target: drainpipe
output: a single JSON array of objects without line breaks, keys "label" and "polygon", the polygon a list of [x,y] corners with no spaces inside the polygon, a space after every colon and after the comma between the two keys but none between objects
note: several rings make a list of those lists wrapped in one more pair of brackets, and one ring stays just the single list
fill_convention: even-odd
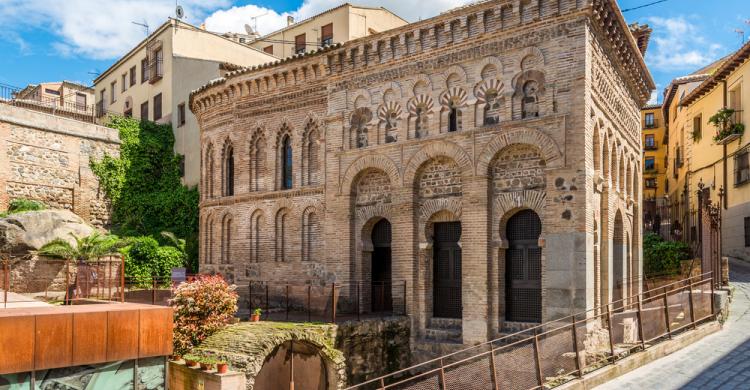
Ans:
[{"label": "drainpipe", "polygon": [[[725,195],[722,200],[724,210],[727,210],[728,206],[728,198],[729,188],[727,180],[728,180],[727,157],[727,143],[724,143],[723,148],[723,181],[725,190]],[[727,85],[726,80],[722,81],[723,93],[723,108],[727,108],[728,98]]]}]

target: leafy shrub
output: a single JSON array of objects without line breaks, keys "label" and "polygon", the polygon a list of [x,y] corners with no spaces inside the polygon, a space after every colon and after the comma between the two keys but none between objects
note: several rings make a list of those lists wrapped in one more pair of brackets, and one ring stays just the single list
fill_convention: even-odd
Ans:
[{"label": "leafy shrub", "polygon": [[43,203],[38,201],[25,199],[14,199],[9,202],[9,206],[7,212],[0,213],[0,218],[8,215],[30,211],[35,211],[44,210],[48,207]]},{"label": "leafy shrub", "polygon": [[128,239],[129,245],[121,250],[125,261],[125,274],[133,279],[136,285],[143,286],[147,286],[151,284],[152,277],[165,278],[171,277],[171,268],[182,267],[185,265],[185,255],[177,249],[171,246],[160,246],[158,241],[152,237],[148,236],[132,237]]},{"label": "leafy shrub", "polygon": [[668,274],[672,275],[680,272],[681,262],[689,258],[689,248],[687,244],[677,241],[665,241],[658,235],[653,233],[649,233],[644,236],[643,244],[644,262],[644,271],[646,275],[661,275]]},{"label": "leafy shrub", "polygon": [[149,236],[158,237],[159,241],[166,244],[167,240],[161,237],[161,232],[169,231],[186,240],[186,250],[188,254],[188,263],[193,271],[197,271],[198,204],[199,196],[196,188],[189,188],[181,184],[179,169],[180,158],[173,152],[174,138],[171,126],[128,118],[113,116],[107,125],[118,130],[121,142],[119,158],[106,155],[99,161],[91,161],[91,167],[112,204],[112,221],[115,226],[114,231],[121,236]]},{"label": "leafy shrub", "polygon": [[175,354],[184,355],[211,335],[225,327],[233,318],[237,310],[237,302],[238,296],[235,291],[236,286],[230,286],[221,276],[199,276],[195,281],[182,283],[175,291],[171,304],[174,309],[174,348]]}]

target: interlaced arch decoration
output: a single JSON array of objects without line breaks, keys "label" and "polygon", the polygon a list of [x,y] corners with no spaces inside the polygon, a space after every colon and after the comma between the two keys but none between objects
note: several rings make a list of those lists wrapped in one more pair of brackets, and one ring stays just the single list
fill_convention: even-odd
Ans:
[{"label": "interlaced arch decoration", "polygon": [[396,142],[398,138],[400,119],[403,112],[400,104],[393,101],[389,101],[380,106],[378,110],[378,117],[382,131],[378,138],[378,143],[389,143]]},{"label": "interlaced arch decoration", "polygon": [[410,158],[404,170],[403,179],[403,185],[408,186],[413,186],[416,178],[416,174],[419,168],[426,162],[436,157],[443,156],[450,158],[458,165],[461,171],[461,175],[465,177],[470,175],[473,168],[472,160],[466,152],[459,146],[453,143],[446,141],[438,141],[440,142],[429,143],[423,147]]},{"label": "interlaced arch decoration", "polygon": [[534,145],[541,150],[544,159],[546,163],[547,167],[552,167],[561,166],[563,162],[563,157],[555,141],[550,137],[541,131],[529,128],[521,128],[502,133],[497,135],[487,144],[477,160],[477,175],[489,175],[489,167],[491,162],[500,151],[506,147],[513,144],[527,144]]}]

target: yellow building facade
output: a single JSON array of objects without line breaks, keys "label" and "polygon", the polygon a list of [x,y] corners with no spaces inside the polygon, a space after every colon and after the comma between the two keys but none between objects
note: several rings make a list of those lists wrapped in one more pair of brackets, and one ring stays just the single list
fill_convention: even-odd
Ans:
[{"label": "yellow building facade", "polygon": [[666,185],[665,181],[666,167],[666,151],[664,118],[663,117],[661,104],[646,105],[641,111],[642,116],[643,168],[643,196],[645,201],[655,201],[664,197]]},{"label": "yellow building facade", "polygon": [[[690,147],[689,166],[685,176],[688,191],[696,198],[697,192],[702,185],[704,197],[708,196],[712,202],[721,204],[722,214],[722,255],[741,259],[750,260],[750,141],[747,136],[742,134],[748,117],[746,110],[750,101],[750,42],[732,55],[722,61],[721,65],[714,69],[709,77],[693,89],[680,100],[679,107],[683,113],[682,120]],[[725,108],[731,109],[727,113],[728,120],[725,126],[710,124],[710,118]]]},{"label": "yellow building facade", "polygon": [[356,6],[348,3],[344,4],[296,23],[290,17],[288,26],[259,38],[250,43],[251,46],[274,56],[282,58],[319,49],[319,48],[337,43],[344,43],[348,41],[406,25],[408,22],[385,8],[375,7]]},{"label": "yellow building facade", "polygon": [[98,115],[103,116],[109,112],[162,123],[172,123],[175,140],[174,151],[184,158],[183,183],[190,186],[198,185],[200,174],[200,129],[194,116],[186,106],[191,91],[226,73],[226,65],[252,66],[278,60],[276,58],[247,45],[175,19],[169,19],[130,51],[94,80],[94,89]]}]

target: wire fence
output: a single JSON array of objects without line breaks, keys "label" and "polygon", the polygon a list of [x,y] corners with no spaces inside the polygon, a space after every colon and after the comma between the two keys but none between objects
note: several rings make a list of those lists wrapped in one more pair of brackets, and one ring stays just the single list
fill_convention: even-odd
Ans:
[{"label": "wire fence", "polygon": [[[148,276],[144,277],[130,277],[124,275],[124,261],[118,256],[101,259],[97,261],[79,262],[51,259],[25,259],[21,261],[0,260],[0,307],[4,308],[23,307],[48,304],[81,304],[103,302],[126,302],[168,306],[178,284],[169,277]],[[192,280],[195,275],[188,275],[186,280]]]},{"label": "wire fence", "polygon": [[334,322],[400,315],[405,315],[406,281],[381,282],[363,281],[353,281],[325,284],[305,282],[250,281],[248,285],[249,306],[251,310],[262,309],[262,318],[266,320],[304,322]]},{"label": "wire fence", "polygon": [[689,278],[581,313],[549,322],[398,371],[348,388],[349,390],[382,389],[417,390],[541,389],[555,387],[622,359],[634,352],[647,349],[683,331],[694,328],[700,323],[714,318],[713,284],[711,273]]}]

